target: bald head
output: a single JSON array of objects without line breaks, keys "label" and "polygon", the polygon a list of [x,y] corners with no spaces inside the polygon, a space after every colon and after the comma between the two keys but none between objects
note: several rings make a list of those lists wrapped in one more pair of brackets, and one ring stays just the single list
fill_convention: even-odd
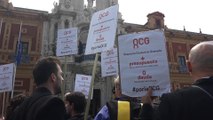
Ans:
[{"label": "bald head", "polygon": [[191,65],[191,71],[193,75],[193,73],[201,76],[198,77],[212,76],[213,74],[213,41],[209,41],[205,42],[202,42],[194,46],[191,50],[189,54],[189,61]]}]

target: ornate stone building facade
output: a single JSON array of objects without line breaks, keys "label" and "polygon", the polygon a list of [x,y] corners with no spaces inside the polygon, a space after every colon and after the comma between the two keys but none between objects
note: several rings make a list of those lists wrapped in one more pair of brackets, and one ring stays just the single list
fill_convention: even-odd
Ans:
[{"label": "ornate stone building facade", "polygon": [[[78,55],[72,55],[64,57],[60,57],[61,61],[63,61],[64,65],[63,69],[65,73],[65,83],[64,87],[65,91],[69,91],[74,89],[74,83],[75,75],[78,74],[92,75],[92,72],[95,55],[84,55],[84,51],[86,46],[88,32],[89,30],[90,20],[93,13],[97,11],[108,7],[114,4],[118,4],[116,0],[112,1],[113,0],[96,0],[96,6],[94,6],[94,0],[88,0],[87,6],[84,6],[84,0],[59,0],[59,4],[55,3],[51,14],[50,15],[50,21],[49,23],[44,31],[47,31],[49,37],[43,45],[43,51],[42,55],[44,56],[51,55],[55,55],[55,49],[57,34],[57,30],[72,27],[78,27],[78,46],[79,48]],[[105,78],[101,78],[100,57],[97,66],[97,71],[95,77],[95,82],[93,94],[93,98],[91,104],[91,109],[90,109],[92,113],[96,113],[100,107],[113,97],[111,91],[113,87],[112,81],[112,77]],[[122,20],[120,17],[119,21],[119,25],[121,24]],[[120,31],[120,29],[117,30]]]},{"label": "ornate stone building facade", "polygon": [[[168,57],[171,76],[171,81],[172,91],[186,86],[190,86],[193,82],[189,75],[187,71],[186,62],[190,48],[196,44],[202,41],[212,40],[213,36],[205,34],[185,31],[171,29],[166,27],[164,20],[164,14],[157,12],[147,14],[148,20],[144,25],[140,25],[128,23],[123,22],[120,12],[119,14],[117,34],[119,35],[131,33],[136,32],[141,32],[149,30],[158,29],[163,29],[165,32],[167,49],[168,53]],[[94,0],[88,0],[88,4],[86,8],[82,6],[83,0],[81,1],[70,0],[69,2],[70,4],[68,8],[62,8],[67,5],[67,1],[60,0],[59,5],[56,5],[52,14],[52,16],[60,15],[60,17],[54,17],[54,21],[59,21],[54,23],[61,27],[56,28],[52,31],[56,31],[58,28],[66,28],[66,21],[69,21],[69,27],[78,27],[79,55],[69,56],[65,66],[68,66],[63,70],[67,71],[65,78],[66,82],[65,87],[66,91],[73,90],[74,84],[74,79],[76,74],[81,74],[92,75],[93,64],[95,55],[84,55],[84,51],[86,46],[86,42],[89,28],[90,21],[92,14],[96,11],[101,10],[110,6],[118,3],[118,0],[96,0],[96,6],[93,5]],[[92,112],[96,113],[99,107],[112,98],[112,94],[111,92],[113,84],[113,77],[101,78],[101,73],[100,60],[97,66],[97,71],[95,77],[92,105]],[[66,10],[71,13],[66,17],[67,14],[64,14]],[[56,32],[48,32],[54,35],[48,35],[54,37]],[[73,18],[69,19],[67,18],[68,16]],[[53,39],[49,39],[49,41],[54,41]],[[55,45],[52,45],[48,48],[50,48]],[[62,61],[65,59],[61,57]],[[84,8],[79,10],[78,8]],[[52,22],[50,25],[53,26]],[[49,50],[43,50],[46,51],[51,51]],[[51,43],[54,44],[55,42]],[[46,55],[46,53],[43,54]]]}]

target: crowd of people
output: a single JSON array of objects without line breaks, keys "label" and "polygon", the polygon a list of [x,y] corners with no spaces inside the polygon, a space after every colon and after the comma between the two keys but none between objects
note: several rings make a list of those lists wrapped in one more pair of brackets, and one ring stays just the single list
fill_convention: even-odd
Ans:
[{"label": "crowd of people", "polygon": [[[161,96],[160,99],[159,105],[153,107],[153,101],[152,90],[150,87],[147,91],[147,94],[141,98],[142,103],[139,103],[137,99],[126,96],[122,94],[121,89],[119,76],[114,81],[115,90],[114,88],[115,95],[115,99],[108,102],[99,111],[94,118],[88,116],[87,120],[159,120],[213,120],[212,108],[213,110],[213,41],[209,41],[207,42],[202,42],[194,46],[190,51],[187,63],[188,69],[193,80],[194,80],[194,84],[190,87],[181,89],[170,93],[166,93]],[[31,96],[27,97],[22,95],[16,96],[12,99],[8,108],[5,120],[84,120],[84,115],[86,103],[86,99],[84,94],[80,92],[69,92],[65,94],[64,101],[57,96],[61,91],[61,87],[63,80],[63,73],[61,67],[61,62],[57,58],[53,57],[47,57],[39,60],[35,66],[33,70],[33,75],[36,88]]]}]

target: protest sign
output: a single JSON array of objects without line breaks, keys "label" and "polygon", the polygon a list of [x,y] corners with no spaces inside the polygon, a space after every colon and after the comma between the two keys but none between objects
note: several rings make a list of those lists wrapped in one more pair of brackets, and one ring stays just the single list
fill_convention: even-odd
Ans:
[{"label": "protest sign", "polygon": [[74,91],[78,91],[83,93],[84,94],[86,98],[88,98],[90,86],[91,84],[91,76],[86,75],[76,74],[75,84]]},{"label": "protest sign", "polygon": [[117,48],[113,48],[113,49],[108,50],[101,53],[101,69],[102,77],[117,75],[118,73],[118,59],[117,52]]},{"label": "protest sign", "polygon": [[11,64],[0,65],[0,92],[12,91],[13,87],[13,83],[14,67],[14,63],[9,63]]},{"label": "protest sign", "polygon": [[118,45],[119,43],[119,48],[120,76],[122,89],[122,93],[129,96],[134,97],[140,97],[145,95],[148,88],[151,87],[153,90],[153,95],[155,96],[159,96],[163,93],[169,92],[170,90],[170,84],[169,69],[168,64],[167,55],[164,32],[160,30],[154,30],[145,32],[142,33],[125,35],[119,36]]},{"label": "protest sign", "polygon": [[69,28],[67,29],[60,29],[58,30],[57,43],[56,55],[58,56],[62,56],[76,54],[78,53],[77,40],[77,28]]},{"label": "protest sign", "polygon": [[115,36],[117,27],[118,11],[118,5],[115,5],[108,8],[97,12],[93,14],[92,19],[90,24],[89,33],[88,35],[86,47],[85,54],[94,54],[100,52],[105,51],[109,49],[113,48],[114,44]]}]

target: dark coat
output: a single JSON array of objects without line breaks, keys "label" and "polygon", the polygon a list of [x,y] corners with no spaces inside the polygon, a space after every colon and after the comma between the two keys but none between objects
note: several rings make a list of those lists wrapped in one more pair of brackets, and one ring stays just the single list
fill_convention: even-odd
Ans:
[{"label": "dark coat", "polygon": [[[69,120],[84,120],[84,114],[82,113],[83,114],[76,115],[68,119]],[[87,120],[93,120],[90,115],[89,117],[88,115]]]},{"label": "dark coat", "polygon": [[[51,94],[51,93],[47,88],[42,87],[38,88],[33,92],[33,93],[31,97],[30,97],[26,100],[23,103],[17,111],[20,113],[17,115],[21,115],[22,120],[26,119],[24,120],[65,120],[65,114],[66,112],[64,102],[59,98]],[[22,115],[20,114],[25,113]],[[16,117],[15,117],[16,119],[18,118]]]},{"label": "dark coat", "polygon": [[[142,109],[142,119],[145,120],[152,120],[150,119],[159,120],[212,120],[213,118],[213,99],[207,94],[200,89],[195,87],[188,87],[190,88],[186,88],[178,90],[172,93],[164,94],[163,94],[161,98],[161,102],[157,110],[153,112],[153,109],[150,108],[151,106],[147,104],[144,105]],[[212,95],[213,95],[213,79],[212,77],[210,78],[204,78],[196,81],[195,86],[199,86],[207,91]],[[151,112],[155,113],[154,114],[151,119]]]}]

